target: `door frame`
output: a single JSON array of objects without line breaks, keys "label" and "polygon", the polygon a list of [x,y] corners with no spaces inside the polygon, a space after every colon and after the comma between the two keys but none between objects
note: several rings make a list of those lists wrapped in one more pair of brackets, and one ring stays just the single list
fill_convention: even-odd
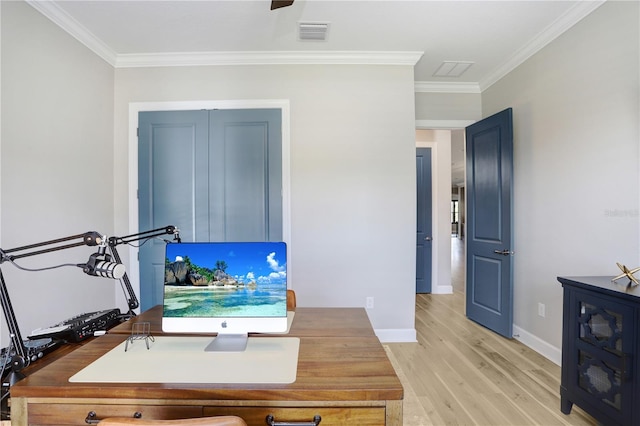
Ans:
[{"label": "door frame", "polygon": [[[131,234],[147,230],[139,230],[138,213],[138,138],[137,133],[139,112],[146,111],[170,111],[212,109],[281,109],[282,119],[282,223],[283,241],[287,243],[287,262],[291,265],[291,189],[290,146],[290,101],[286,99],[275,99],[271,100],[226,100],[192,101],[144,102],[129,102],[128,153],[128,178],[129,230]],[[140,295],[140,288],[138,256],[138,249],[130,246],[128,275],[135,293]],[[287,274],[291,283],[291,268],[288,268]]]},{"label": "door frame", "polygon": [[[438,215],[437,202],[444,196],[438,188],[438,176],[446,173],[451,175],[451,166],[450,161],[439,162],[437,143],[431,142],[416,142],[416,148],[432,148],[432,221],[434,225],[432,227],[433,243],[432,256],[432,294],[449,294],[453,293],[453,285],[441,285],[438,283],[447,282],[451,275],[451,269],[443,271],[438,268],[439,253],[442,251],[442,256],[447,256],[447,260],[451,258],[450,252],[444,253],[442,246],[446,244],[444,238],[451,238],[451,227],[448,216],[443,218]],[[436,130],[451,130],[462,129],[476,122],[478,120],[415,120],[415,129]],[[450,193],[446,194],[450,204]],[[446,227],[444,221],[446,221]]]}]

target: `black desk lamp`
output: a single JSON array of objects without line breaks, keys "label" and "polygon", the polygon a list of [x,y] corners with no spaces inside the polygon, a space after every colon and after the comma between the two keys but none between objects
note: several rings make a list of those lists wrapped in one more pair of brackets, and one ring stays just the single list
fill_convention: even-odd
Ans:
[{"label": "black desk lamp", "polygon": [[[137,240],[148,239],[167,234],[173,234],[175,242],[180,242],[179,231],[174,225],[165,227],[123,237],[112,237],[108,239],[97,232],[93,231],[6,250],[0,249],[0,263],[9,262],[20,269],[31,271],[40,271],[65,266],[73,266],[82,268],[84,272],[89,275],[122,280],[125,284],[128,295],[127,302],[129,309],[126,317],[135,316],[134,310],[140,305],[132,287],[121,259],[115,247],[121,244],[127,244]],[[23,378],[22,369],[29,365],[30,361],[20,332],[19,327],[9,296],[4,277],[0,268],[0,300],[10,334],[11,344],[14,348],[15,354],[11,359],[11,371],[8,377],[8,383],[10,387]],[[98,252],[91,255],[86,264],[64,264],[42,269],[28,269],[15,264],[16,259],[82,246],[98,246]],[[105,253],[108,246],[111,255]],[[112,256],[115,262],[111,261]]]}]

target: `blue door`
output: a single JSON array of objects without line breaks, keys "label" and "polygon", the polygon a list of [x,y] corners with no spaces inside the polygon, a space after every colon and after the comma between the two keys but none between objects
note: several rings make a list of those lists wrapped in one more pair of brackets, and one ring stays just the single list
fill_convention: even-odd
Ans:
[{"label": "blue door", "polygon": [[466,128],[467,224],[466,313],[467,317],[508,338],[512,338],[513,310],[513,243],[512,220],[513,150],[512,111],[510,108],[485,119]]},{"label": "blue door", "polygon": [[417,222],[416,245],[416,293],[431,293],[432,289],[432,284],[431,280],[432,274],[432,187],[431,160],[431,148],[417,148],[416,153],[417,199]]},{"label": "blue door", "polygon": [[[282,228],[282,182],[281,111],[277,109],[242,110],[217,110],[140,112],[139,117],[138,165],[139,191],[139,230],[143,231],[171,225],[177,226],[184,242],[207,241],[281,241],[283,237]],[[162,303],[162,285],[164,278],[164,244],[162,240],[152,239],[139,248],[140,278],[140,306],[143,311]]]},{"label": "blue door", "polygon": [[216,110],[211,112],[209,132],[210,141],[209,164],[209,232],[208,241],[282,241],[283,236],[282,221],[282,160],[281,137],[281,111],[273,109],[248,109],[246,110]]},{"label": "blue door", "polygon": [[[208,191],[206,177],[197,171],[208,170],[208,111],[162,111],[160,112],[143,112],[139,114],[138,159],[138,178],[139,230],[144,231],[171,225],[178,226],[182,238],[186,241],[196,241],[208,235],[207,210]],[[142,312],[162,302],[162,285],[164,278],[164,241],[152,238],[139,248],[140,282],[140,304]]]}]

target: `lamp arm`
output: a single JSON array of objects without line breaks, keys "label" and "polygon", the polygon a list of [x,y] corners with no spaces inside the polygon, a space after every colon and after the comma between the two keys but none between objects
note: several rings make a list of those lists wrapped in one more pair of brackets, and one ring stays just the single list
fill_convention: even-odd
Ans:
[{"label": "lamp arm", "polygon": [[126,236],[122,237],[110,237],[108,243],[110,247],[114,247],[121,244],[127,244],[131,242],[147,239],[163,235],[169,235],[173,234],[178,241],[178,243],[180,239],[179,234],[179,230],[174,226],[170,225],[165,227],[146,231],[139,233]]},{"label": "lamp arm", "polygon": [[[11,372],[6,386],[10,387],[18,381],[25,377],[20,371],[29,364],[29,359],[19,328],[15,314],[13,310],[4,278],[0,268],[0,300],[7,324],[12,345],[15,351],[15,355],[11,359]],[[9,351],[7,350],[6,356],[8,357]],[[1,386],[5,387],[4,381]]]},{"label": "lamp arm", "polygon": [[[126,272],[125,272],[122,278],[128,295],[127,302],[129,309],[128,316],[135,316],[134,308],[135,309],[139,307],[139,302]],[[121,259],[115,245],[109,245],[110,252],[117,263],[122,263]]]},{"label": "lamp arm", "polygon": [[[116,246],[122,244],[127,244],[132,242],[164,235],[174,235],[174,239],[180,242],[179,231],[175,226],[170,225],[163,228],[159,228],[138,233],[122,237],[110,237],[108,240],[108,246],[113,257],[117,263],[122,263],[121,259],[117,250],[116,251]],[[128,276],[126,272],[122,278],[128,295],[127,302],[129,309],[128,316],[133,316],[136,314],[132,311],[139,307],[139,303]]]},{"label": "lamp arm", "polygon": [[[96,246],[103,243],[103,236],[95,231],[91,231],[84,233],[71,236],[28,245],[5,250],[0,250],[0,263],[6,261],[42,254],[85,245],[88,246]],[[82,238],[82,241],[38,250],[29,251],[24,253],[12,254],[18,252],[60,243]]]},{"label": "lamp arm", "polygon": [[[5,250],[0,248],[0,264],[6,261],[12,261],[16,259],[32,256],[85,245],[90,246],[96,246],[104,243],[104,237],[100,234],[94,231],[84,233],[14,248]],[[0,268],[0,301],[5,317],[10,335],[11,344],[14,347],[15,353],[11,360],[11,370],[8,381],[5,385],[3,380],[2,386],[11,386],[24,377],[20,370],[29,365],[30,361],[27,352],[12,305],[4,277]],[[66,244],[61,244],[69,241],[81,239],[82,240]],[[51,245],[57,245],[53,247],[38,249],[42,247]]]}]

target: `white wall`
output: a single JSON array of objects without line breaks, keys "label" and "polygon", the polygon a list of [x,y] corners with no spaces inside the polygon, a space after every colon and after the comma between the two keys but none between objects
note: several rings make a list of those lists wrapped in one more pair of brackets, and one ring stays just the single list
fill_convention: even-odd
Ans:
[{"label": "white wall", "polygon": [[442,93],[418,92],[415,94],[416,114],[416,120],[477,120],[481,118],[482,114],[481,93]]},{"label": "white wall", "polygon": [[[1,2],[2,104],[0,199],[2,208],[0,245],[4,250],[95,230],[109,235],[113,228],[113,69],[107,64],[24,2]],[[5,262],[2,267],[13,306],[23,334],[83,312],[113,307],[116,284],[112,281],[87,276],[75,267],[42,272],[23,272]],[[95,250],[85,246],[27,258],[17,261],[21,265],[35,268],[67,263],[84,263]],[[3,316],[0,346],[9,344]]]},{"label": "white wall", "polygon": [[255,66],[183,67],[117,69],[115,83],[115,211],[116,229],[120,234],[137,231],[128,227],[130,216],[128,170],[129,153],[128,117],[129,103],[150,102],[283,99],[290,102],[291,219],[290,266],[299,306],[365,306],[365,297],[374,297],[374,309],[367,310],[378,335],[386,339],[414,339],[415,260],[415,165],[413,69],[406,66],[341,66]]},{"label": "white wall", "polygon": [[[555,277],[565,275],[603,275],[612,277],[618,274],[617,261],[634,268],[640,264],[639,230],[639,82],[639,21],[638,2],[608,2],[482,94],[483,117],[513,106],[514,120],[515,244],[515,283],[514,322],[521,339],[559,363],[561,342],[562,289]],[[537,303],[546,304],[546,318],[538,316]]]}]

